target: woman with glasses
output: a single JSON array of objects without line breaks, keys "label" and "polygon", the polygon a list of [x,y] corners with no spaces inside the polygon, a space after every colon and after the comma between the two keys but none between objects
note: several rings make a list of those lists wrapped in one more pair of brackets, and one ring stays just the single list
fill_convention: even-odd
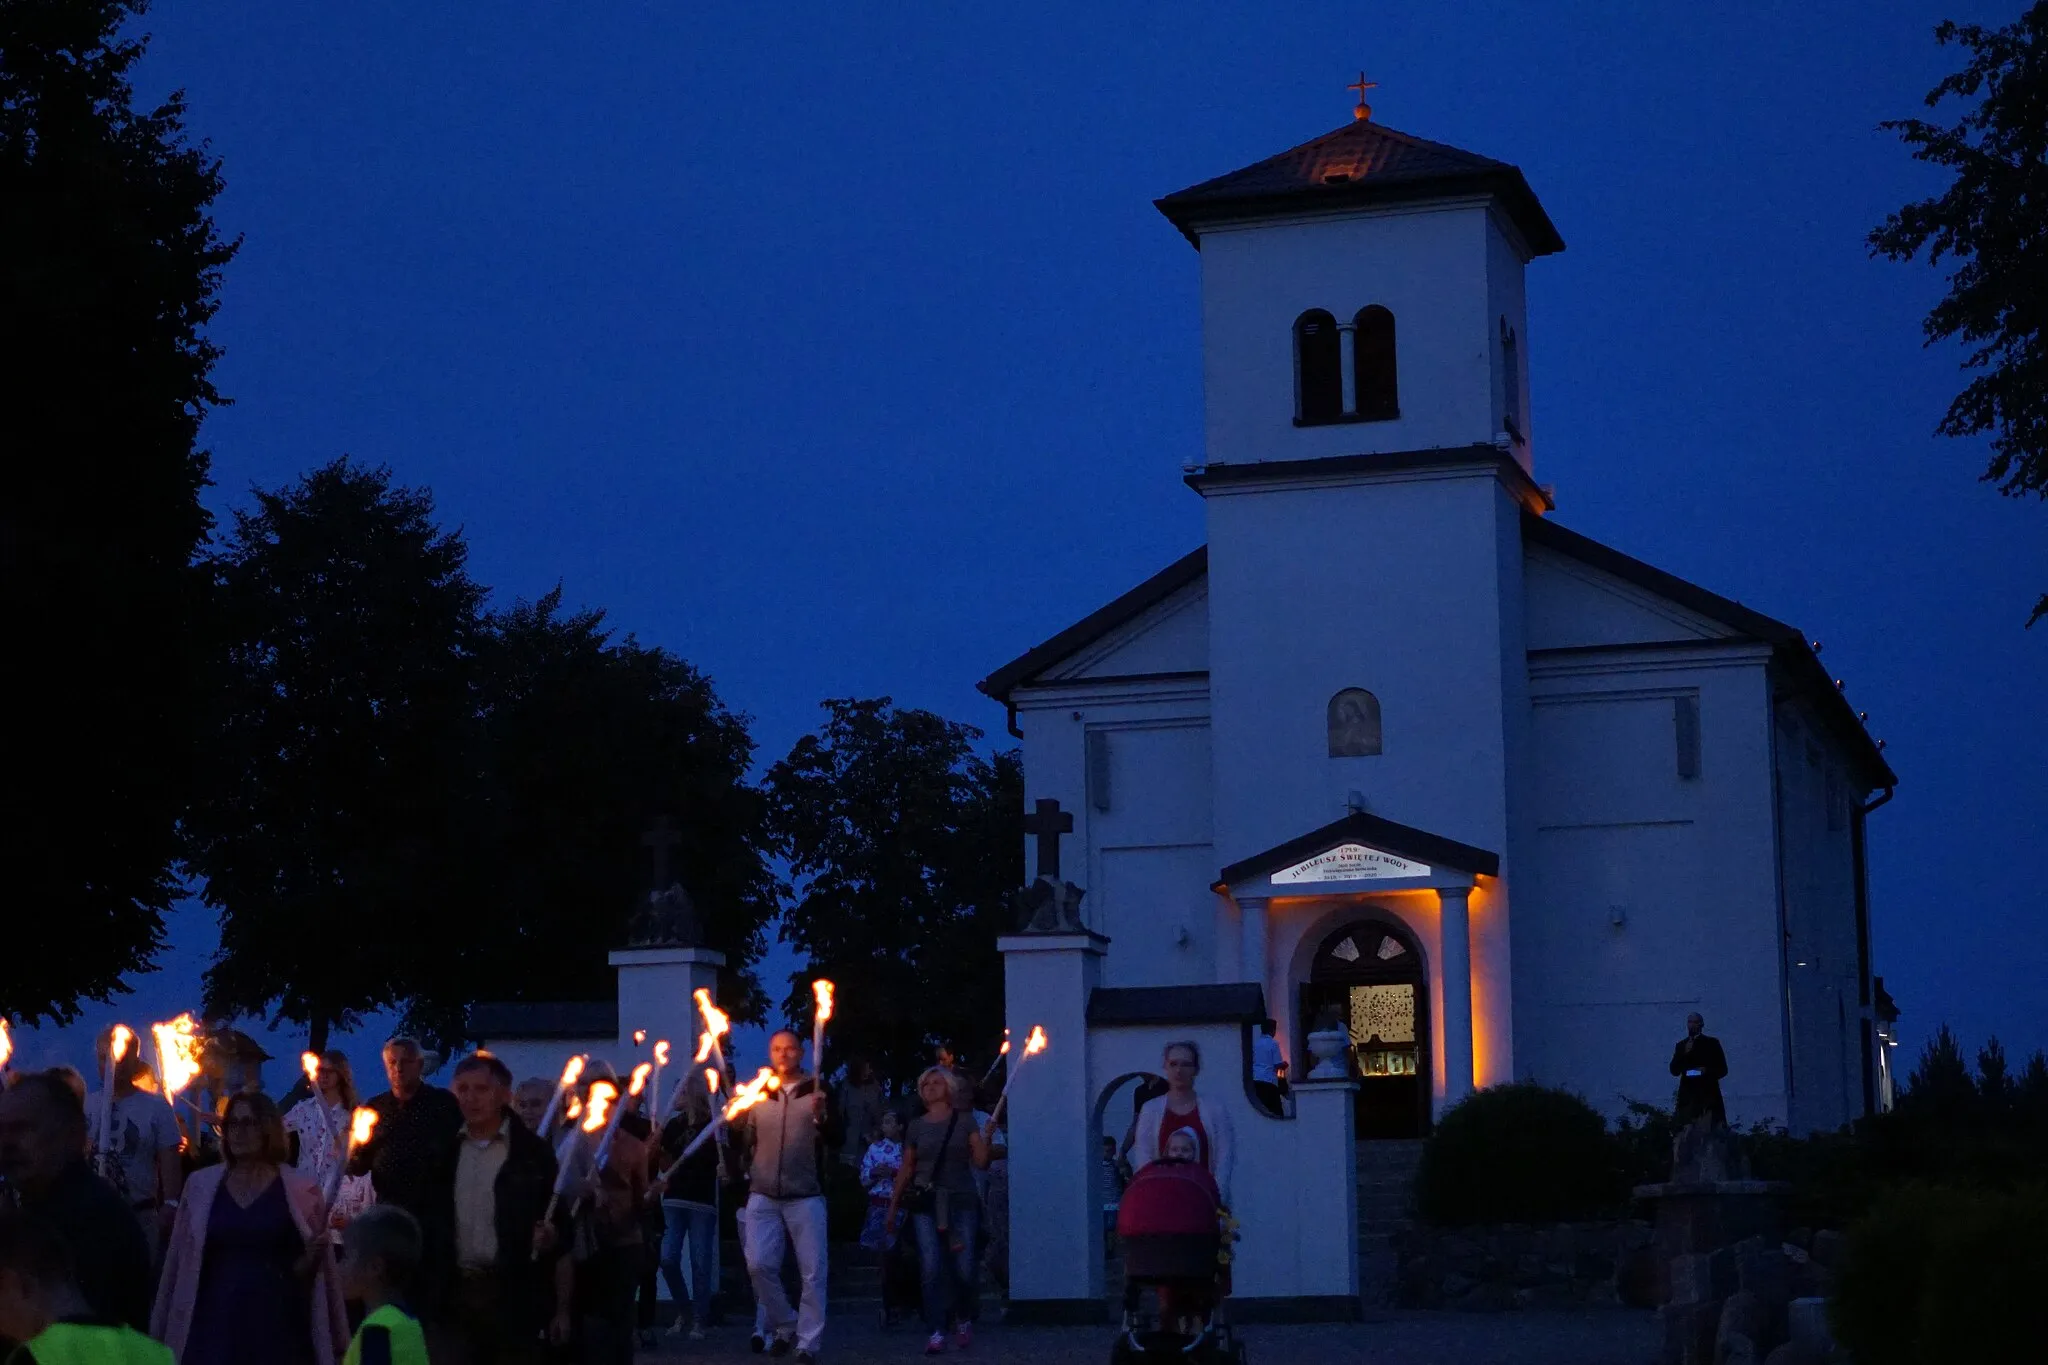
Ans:
[{"label": "woman with glasses", "polygon": [[243,1093],[229,1099],[221,1124],[223,1162],[194,1172],[187,1184],[163,1268],[150,1332],[169,1347],[181,1365],[333,1365],[344,1353],[348,1338],[345,1310],[326,1232],[326,1211],[320,1187],[288,1164],[290,1149],[276,1105],[264,1095]]}]

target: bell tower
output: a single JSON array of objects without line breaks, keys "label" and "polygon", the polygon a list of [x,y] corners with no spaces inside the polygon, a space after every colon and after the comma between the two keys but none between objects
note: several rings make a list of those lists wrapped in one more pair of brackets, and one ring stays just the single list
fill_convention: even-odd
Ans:
[{"label": "bell tower", "polygon": [[1289,151],[1158,200],[1158,207],[1201,252],[1207,466],[1280,462],[1491,445],[1533,472],[1523,271],[1530,260],[1562,250],[1564,243],[1517,167],[1373,123],[1362,90],[1352,122]]}]

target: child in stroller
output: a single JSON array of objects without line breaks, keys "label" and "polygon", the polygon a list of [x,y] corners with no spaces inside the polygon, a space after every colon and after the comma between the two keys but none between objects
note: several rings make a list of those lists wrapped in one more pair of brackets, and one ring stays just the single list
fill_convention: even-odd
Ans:
[{"label": "child in stroller", "polygon": [[[1225,1320],[1222,1304],[1230,1289],[1224,1214],[1216,1182],[1197,1159],[1193,1136],[1181,1131],[1170,1136],[1160,1159],[1138,1170],[1124,1192],[1117,1213],[1117,1236],[1123,1250],[1125,1277],[1123,1321],[1111,1357],[1113,1365],[1131,1365],[1151,1358],[1242,1365],[1246,1354]],[[1152,1287],[1157,1307],[1151,1318],[1142,1313],[1143,1290]]]}]

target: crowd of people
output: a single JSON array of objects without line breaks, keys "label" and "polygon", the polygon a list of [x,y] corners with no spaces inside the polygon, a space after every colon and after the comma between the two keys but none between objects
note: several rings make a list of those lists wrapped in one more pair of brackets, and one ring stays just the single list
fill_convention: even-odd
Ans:
[{"label": "crowd of people", "polygon": [[[113,1094],[99,1096],[71,1069],[10,1074],[0,1100],[0,1359],[14,1365],[82,1358],[195,1365],[358,1365],[365,1361],[538,1365],[546,1360],[622,1365],[654,1340],[658,1281],[675,1307],[674,1336],[700,1342],[717,1324],[721,1214],[732,1210],[752,1299],[751,1350],[809,1365],[822,1351],[827,1322],[828,1192],[858,1188],[867,1205],[858,1240],[880,1256],[893,1283],[915,1282],[931,1354],[972,1344],[984,1274],[1007,1275],[1007,1176],[1002,1132],[949,1048],[917,1081],[914,1106],[892,1107],[871,1068],[855,1060],[831,1093],[805,1069],[803,1040],[786,1030],[770,1037],[767,1057],[779,1083],[726,1123],[702,1088],[678,1084],[662,1114],[630,1106],[598,1132],[566,1118],[624,1087],[606,1065],[593,1062],[565,1095],[549,1080],[520,1081],[488,1051],[456,1059],[445,1089],[427,1081],[429,1057],[413,1039],[393,1038],[382,1051],[389,1088],[363,1100],[343,1053],[323,1053],[290,1110],[251,1088],[181,1118],[133,1056],[112,1066]],[[376,1115],[366,1137],[350,1138],[359,1109]],[[81,1357],[72,1338],[96,1333],[94,1350]],[[909,1311],[909,1293],[888,1294],[892,1312]]]}]

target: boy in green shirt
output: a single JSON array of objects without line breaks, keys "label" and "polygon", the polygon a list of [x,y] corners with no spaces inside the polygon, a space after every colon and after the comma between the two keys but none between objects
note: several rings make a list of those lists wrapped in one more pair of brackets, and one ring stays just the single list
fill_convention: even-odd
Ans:
[{"label": "boy in green shirt", "polygon": [[344,1365],[429,1365],[425,1337],[418,1321],[399,1304],[404,1290],[418,1272],[423,1254],[422,1233],[414,1217],[396,1205],[381,1204],[370,1207],[348,1224],[341,1234],[340,1270],[345,1297],[361,1302],[366,1314],[344,1358]]},{"label": "boy in green shirt", "polygon": [[1,1358],[9,1365],[173,1365],[173,1354],[163,1345],[122,1324],[95,1319],[76,1282],[69,1249],[55,1231],[33,1216],[16,1213],[0,1215],[0,1348],[12,1346]]}]

